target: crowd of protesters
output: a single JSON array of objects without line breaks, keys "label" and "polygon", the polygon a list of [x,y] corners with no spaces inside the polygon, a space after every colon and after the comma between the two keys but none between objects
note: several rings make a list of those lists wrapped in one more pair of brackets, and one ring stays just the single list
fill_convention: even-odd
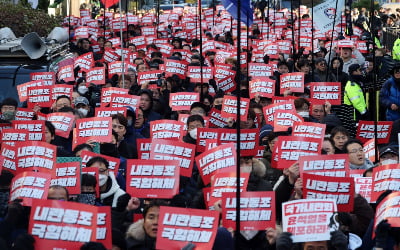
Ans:
[{"label": "crowd of protesters", "polygon": [[[250,99],[249,86],[250,77],[246,63],[240,65],[234,56],[224,58],[223,64],[236,72],[236,89],[228,92],[220,89],[215,78],[202,83],[172,75],[160,75],[158,80],[138,84],[138,73],[159,70],[166,60],[186,61],[188,66],[215,67],[222,58],[216,58],[221,45],[234,51],[233,45],[238,43],[234,32],[206,26],[212,22],[208,18],[207,25],[201,25],[202,39],[176,36],[183,28],[181,21],[187,16],[186,10],[178,12],[180,18],[171,25],[153,23],[163,28],[157,34],[158,38],[167,38],[172,49],[168,55],[154,44],[137,45],[130,42],[131,38],[142,36],[141,24],[129,24],[121,34],[119,30],[110,31],[104,10],[100,10],[97,20],[98,33],[88,38],[74,37],[74,30],[79,25],[71,26],[70,37],[77,39],[70,43],[71,52],[77,57],[92,52],[96,67],[108,67],[108,62],[103,57],[105,52],[117,48],[110,39],[123,37],[123,47],[135,56],[131,62],[133,66],[122,74],[111,75],[106,72],[106,82],[101,86],[86,81],[86,72],[75,67],[75,82],[58,79],[57,83],[69,84],[74,88],[72,96],[60,95],[50,108],[34,107],[35,112],[44,114],[59,112],[73,114],[77,119],[93,117],[100,104],[101,88],[112,87],[127,89],[129,94],[140,97],[138,108],[127,107],[126,115],[120,114],[112,115],[113,140],[109,142],[98,144],[95,138],[72,148],[73,140],[72,131],[68,139],[56,135],[54,126],[50,121],[45,122],[45,139],[47,143],[57,146],[57,157],[79,157],[83,151],[93,151],[97,144],[100,148],[100,154],[121,159],[120,170],[114,175],[109,169],[109,163],[104,157],[94,157],[87,162],[86,167],[96,167],[99,171],[99,178],[86,174],[81,175],[81,194],[70,196],[65,187],[57,185],[50,186],[47,199],[78,202],[98,206],[111,206],[113,249],[155,249],[160,206],[166,206],[207,209],[203,194],[204,184],[195,165],[191,177],[180,176],[179,194],[168,200],[135,198],[135,194],[126,192],[126,160],[139,158],[137,139],[151,138],[152,133],[150,123],[162,119],[177,120],[180,114],[188,114],[183,142],[196,145],[197,129],[207,127],[205,120],[212,110],[221,110],[224,96],[239,96]],[[325,124],[326,128],[321,155],[347,154],[351,169],[363,169],[365,176],[371,176],[373,167],[389,164],[397,164],[399,160],[398,137],[400,118],[400,65],[391,60],[387,48],[375,48],[363,54],[353,45],[328,45],[333,43],[328,36],[320,39],[315,48],[292,48],[289,53],[280,52],[275,55],[266,54],[255,60],[256,49],[243,47],[241,51],[247,53],[247,61],[275,65],[270,78],[275,80],[275,96],[294,100],[295,111],[306,122]],[[376,204],[371,204],[358,193],[354,198],[354,209],[350,212],[339,212],[337,217],[340,227],[331,234],[331,240],[299,243],[292,243],[291,233],[283,232],[280,224],[282,220],[281,204],[287,201],[303,198],[298,162],[281,170],[272,167],[274,147],[280,136],[290,135],[291,129],[285,132],[276,132],[263,113],[263,108],[274,103],[271,98],[257,95],[251,100],[246,120],[226,119],[225,128],[257,129],[259,133],[259,145],[264,146],[263,155],[258,158],[254,156],[240,156],[240,170],[250,174],[247,191],[275,191],[277,227],[258,231],[241,231],[236,235],[231,228],[219,227],[213,249],[356,249],[349,245],[349,233],[363,240],[357,249],[400,249],[400,228],[391,226],[387,221],[380,222],[372,236]],[[30,208],[20,205],[19,201],[8,201],[13,174],[3,169],[0,179],[0,194],[1,204],[0,239],[1,249],[34,249],[34,238],[27,233]],[[380,146],[376,162],[371,162],[365,155],[363,143],[355,138],[357,123],[361,121],[373,121],[378,110],[370,105],[366,95],[367,89],[379,79],[386,79],[380,91],[379,98],[380,109],[385,110],[385,117],[380,117],[380,121],[393,121],[392,132],[389,143]],[[369,19],[374,19],[376,35],[384,28],[398,24],[399,15],[388,10],[381,10],[370,15],[364,8],[359,12],[355,9],[352,13],[353,26],[364,30],[357,38],[368,32]],[[341,105],[332,105],[328,101],[323,104],[313,104],[307,82],[341,82]],[[200,101],[192,104],[189,110],[174,111],[169,105],[171,94],[180,92],[200,93]],[[288,89],[280,93],[281,75],[292,72],[304,72],[304,92],[296,93]],[[262,19],[258,8],[258,16],[249,29],[249,43],[267,38],[262,25],[275,26],[272,18]],[[15,118],[18,107],[25,104],[11,98],[1,99],[1,123],[10,124]],[[297,9],[294,17],[290,17],[290,11],[282,11],[288,27],[279,29],[288,32],[297,21],[310,19],[309,15]],[[199,46],[206,41],[217,41],[215,49],[201,53]],[[80,249],[106,249],[99,243],[91,242],[83,245]],[[213,21],[218,24],[226,13],[219,10]],[[290,39],[281,32],[272,39],[278,40]],[[133,221],[133,214],[143,214],[143,219]],[[221,211],[221,202],[216,202],[213,209]],[[100,187],[100,196],[96,197],[95,186]],[[344,32],[341,37],[345,40],[351,40]],[[156,15],[147,12],[142,18],[149,14],[156,20]],[[188,244],[186,250],[195,247]]]}]

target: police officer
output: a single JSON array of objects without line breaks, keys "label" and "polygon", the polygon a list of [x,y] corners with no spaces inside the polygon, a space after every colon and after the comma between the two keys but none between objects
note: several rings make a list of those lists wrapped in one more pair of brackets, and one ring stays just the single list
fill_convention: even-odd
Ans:
[{"label": "police officer", "polygon": [[361,66],[358,64],[353,64],[349,66],[350,80],[346,84],[344,94],[344,104],[350,106],[354,108],[354,121],[363,120],[369,120],[369,114],[366,103],[365,96],[362,89],[364,77],[361,71]]}]

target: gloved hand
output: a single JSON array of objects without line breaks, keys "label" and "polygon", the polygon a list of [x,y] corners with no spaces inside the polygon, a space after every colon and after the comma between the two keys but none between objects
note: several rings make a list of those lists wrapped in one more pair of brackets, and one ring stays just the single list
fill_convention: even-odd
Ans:
[{"label": "gloved hand", "polygon": [[375,247],[380,248],[385,248],[390,228],[391,228],[391,225],[386,221],[388,220],[382,220],[377,226],[375,230],[375,235],[376,233],[375,240]]},{"label": "gloved hand", "polygon": [[193,250],[194,249],[196,245],[190,242],[188,244],[184,246],[181,250]]},{"label": "gloved hand", "polygon": [[276,242],[276,249],[279,250],[289,250],[291,249],[293,245],[293,241],[291,237],[293,235],[289,232],[283,232],[278,238]]},{"label": "gloved hand", "polygon": [[342,231],[339,230],[331,232],[331,238],[330,240],[333,247],[337,250],[348,250],[348,239],[347,237]]}]

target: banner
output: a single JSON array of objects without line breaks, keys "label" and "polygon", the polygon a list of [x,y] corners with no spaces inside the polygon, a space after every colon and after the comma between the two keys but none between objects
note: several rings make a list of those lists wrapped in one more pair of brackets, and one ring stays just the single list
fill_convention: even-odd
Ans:
[{"label": "banner", "polygon": [[313,174],[309,174],[303,173],[303,197],[306,199],[332,199],[336,201],[337,207],[339,212],[352,212],[354,208],[354,179],[350,177],[336,177],[318,176]]},{"label": "banner", "polygon": [[282,206],[282,221],[283,231],[292,233],[291,237],[294,243],[300,242],[321,241],[328,241],[331,237],[329,227],[335,226],[331,224],[337,211],[336,204],[334,200],[318,199],[302,199],[300,200],[295,200],[283,203]]},{"label": "banner", "polygon": [[35,241],[35,249],[74,249],[78,248],[85,242],[96,241],[97,213],[97,207],[89,205],[73,202],[53,200],[44,200],[40,201],[37,201],[32,204],[28,233],[34,237]]},{"label": "banner", "polygon": [[204,185],[208,185],[211,180],[211,176],[218,172],[225,172],[234,171],[236,168],[236,154],[235,145],[232,143],[226,144],[218,146],[211,150],[206,151],[196,157],[195,158],[198,169],[203,181]]},{"label": "banner", "polygon": [[[259,143],[259,130],[257,129],[241,129],[240,138],[240,147],[241,155],[239,156],[252,156],[256,155],[257,151],[257,147]],[[217,144],[220,145],[228,143],[234,143],[236,146],[237,138],[237,131],[234,129],[218,129],[218,137]]]},{"label": "banner", "polygon": [[349,177],[349,159],[347,154],[336,154],[332,155],[328,155],[308,156],[301,156],[299,159],[299,165],[300,175],[302,179],[303,173],[319,175],[323,176],[340,177]]},{"label": "banner", "polygon": [[196,245],[196,249],[201,250],[205,250],[212,249],[217,231],[219,214],[217,211],[209,211],[205,210],[160,206],[159,215],[156,245],[156,249],[164,250],[177,249],[181,249],[190,242]]},{"label": "banner", "polygon": [[272,98],[275,94],[275,80],[271,79],[267,77],[258,77],[256,78],[251,80],[249,84],[249,93],[250,99],[254,99],[257,94],[261,97],[268,98]]},{"label": "banner", "polygon": [[[321,31],[324,35],[327,31],[330,38],[331,36],[331,31],[332,31],[334,27],[333,26],[334,23],[340,23],[341,19],[341,14],[345,5],[345,1],[343,0],[339,0],[337,1],[339,2],[326,0],[321,3],[317,5],[312,8],[312,15],[314,18],[314,24],[315,24],[314,28]],[[336,9],[336,5],[337,6],[341,9]],[[336,37],[333,38],[336,39]]]},{"label": "banner", "polygon": [[310,89],[310,99],[312,99],[312,103],[315,105],[320,104],[320,105],[324,105],[327,100],[331,105],[341,105],[341,83],[339,82],[312,82],[308,84],[308,85]]},{"label": "banner", "polygon": [[[357,129],[356,138],[363,142],[364,143],[370,139],[376,138],[375,137],[375,128],[374,121],[362,121],[360,120],[358,124]],[[378,144],[385,144],[389,143],[389,141],[392,129],[393,123],[392,121],[378,121],[377,124],[376,131],[377,129]]]},{"label": "banner", "polygon": [[126,191],[133,196],[146,199],[151,198],[171,199],[174,196],[179,193],[179,173],[180,169],[178,160],[127,160],[127,176],[126,180],[127,182]]},{"label": "banner", "polygon": [[[226,118],[231,118],[236,119],[237,115],[237,97],[233,96],[226,96],[226,94],[223,98],[222,108],[221,113],[221,117]],[[250,103],[250,99],[246,98],[241,98],[240,101],[240,120],[245,121],[247,120],[247,116]]]},{"label": "banner", "polygon": [[52,177],[51,181],[51,185],[59,185],[65,187],[70,195],[80,194],[81,192],[81,168],[80,161],[72,161],[74,162],[57,163],[53,169]]},{"label": "banner", "polygon": [[200,100],[200,93],[188,92],[180,92],[178,93],[172,93],[170,94],[169,105],[171,107],[173,111],[190,110],[191,105],[195,102],[199,102]]},{"label": "banner", "polygon": [[173,141],[158,139],[153,139],[151,142],[150,155],[150,159],[159,160],[178,160],[180,168],[180,175],[188,177],[192,177],[192,172],[195,153],[195,145],[178,141]]},{"label": "banner", "polygon": [[280,94],[283,95],[286,90],[290,90],[292,92],[304,93],[304,73],[300,72],[296,72],[294,73],[290,73],[282,74],[280,80],[281,80],[280,85]]},{"label": "banner", "polygon": [[272,167],[282,169],[290,167],[294,163],[299,160],[300,156],[315,155],[319,155],[321,151],[321,142],[319,139],[294,136],[279,136],[278,140],[275,145],[271,163]]},{"label": "banner", "polygon": [[[240,230],[264,230],[270,227],[275,229],[275,222],[276,216],[275,211],[275,192],[269,191],[271,192],[242,192],[240,195]],[[223,193],[222,198],[222,225],[226,228],[231,228],[236,229],[236,193]]]},{"label": "banner", "polygon": [[373,168],[373,173],[372,177],[373,183],[372,187],[371,202],[376,202],[378,198],[381,194],[387,190],[398,191],[400,191],[400,173],[399,164],[387,164],[389,165],[385,165]]},{"label": "banner", "polygon": [[54,126],[56,135],[66,138],[69,138],[75,119],[75,115],[69,113],[63,112],[57,112],[55,113],[51,113],[47,115],[47,120],[51,122]]},{"label": "banner", "polygon": [[43,173],[27,171],[26,172],[22,172],[16,175],[12,180],[10,188],[10,194],[9,201],[11,202],[16,199],[20,199],[22,200],[21,204],[24,206],[32,206],[32,201],[38,199],[47,199],[48,191],[50,184],[51,174],[47,173]]},{"label": "banner", "polygon": [[151,121],[150,124],[150,132],[151,130],[150,138],[153,139],[178,139],[178,140],[182,139],[184,135],[184,131],[183,129],[184,125],[182,122],[171,120],[159,120],[155,121]]}]

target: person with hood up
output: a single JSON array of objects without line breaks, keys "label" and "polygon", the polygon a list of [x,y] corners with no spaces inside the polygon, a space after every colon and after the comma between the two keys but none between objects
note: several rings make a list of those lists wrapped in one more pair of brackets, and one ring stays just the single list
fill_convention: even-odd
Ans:
[{"label": "person with hood up", "polygon": [[352,64],[349,68],[350,80],[346,84],[344,94],[344,104],[353,108],[354,108],[354,121],[363,120],[368,120],[369,114],[367,107],[365,96],[362,87],[364,78],[361,71],[361,66],[358,64]]},{"label": "person with hood up", "polygon": [[397,64],[392,71],[392,76],[384,83],[382,88],[380,92],[380,97],[379,99],[381,104],[386,110],[386,121],[394,121],[400,119],[400,64]]}]

